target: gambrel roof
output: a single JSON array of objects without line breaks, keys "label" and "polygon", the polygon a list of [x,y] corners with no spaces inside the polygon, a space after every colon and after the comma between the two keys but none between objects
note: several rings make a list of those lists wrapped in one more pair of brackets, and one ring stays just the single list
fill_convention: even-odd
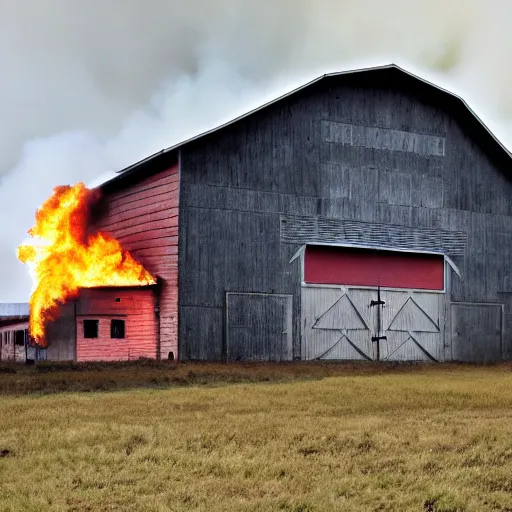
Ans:
[{"label": "gambrel roof", "polygon": [[490,156],[507,165],[511,164],[512,153],[503,145],[463,99],[457,95],[430,82],[394,64],[382,66],[325,74],[288,93],[277,98],[224,124],[162,150],[118,172],[118,175],[105,183],[100,188],[116,186],[130,176],[140,172],[142,178],[145,174],[144,170],[159,164],[166,165],[170,162],[178,160],[178,151],[194,142],[207,137],[239,122],[259,112],[266,110],[319,85],[324,85],[328,82],[334,82],[341,85],[367,85],[393,87],[401,87],[432,101],[441,108],[452,113],[455,119],[478,140],[480,145],[487,151]]}]

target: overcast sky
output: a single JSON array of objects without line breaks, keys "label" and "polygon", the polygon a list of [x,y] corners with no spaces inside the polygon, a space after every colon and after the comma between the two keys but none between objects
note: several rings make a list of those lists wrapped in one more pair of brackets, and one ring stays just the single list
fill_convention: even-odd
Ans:
[{"label": "overcast sky", "polygon": [[32,286],[25,266],[16,260],[16,250],[34,221],[35,210],[51,192],[53,186],[80,181],[95,185],[116,171],[152,153],[227,120],[324,73],[394,62],[463,96],[482,119],[508,147],[512,147],[512,75],[508,61],[512,44],[509,1],[505,0],[427,0],[275,0],[268,2],[249,0],[87,0],[0,0],[0,62],[3,70],[0,85],[0,205],[0,301],[27,301]]}]

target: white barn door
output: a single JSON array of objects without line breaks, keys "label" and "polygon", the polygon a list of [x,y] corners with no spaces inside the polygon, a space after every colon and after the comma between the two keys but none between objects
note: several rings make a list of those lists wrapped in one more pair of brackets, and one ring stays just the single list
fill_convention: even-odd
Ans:
[{"label": "white barn door", "polygon": [[[388,253],[383,260],[379,254],[343,250],[328,248],[326,252],[316,249],[305,257],[305,281],[302,288],[301,320],[302,332],[302,359],[369,360],[398,361],[444,361],[444,326],[445,304],[444,281],[444,259],[402,254],[395,260]],[[380,288],[377,283],[381,281],[399,285]],[[405,288],[409,285],[419,285],[424,289]]]}]

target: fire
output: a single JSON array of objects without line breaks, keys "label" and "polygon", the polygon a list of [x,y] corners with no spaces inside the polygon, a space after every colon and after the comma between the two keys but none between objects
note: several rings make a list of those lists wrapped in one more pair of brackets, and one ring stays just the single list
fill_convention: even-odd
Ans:
[{"label": "fire", "polygon": [[117,240],[105,233],[88,234],[88,226],[91,207],[99,198],[99,190],[87,188],[82,182],[72,186],[59,186],[54,188],[54,192],[36,212],[36,223],[28,232],[31,237],[38,241],[32,245],[23,245],[18,248],[18,259],[28,265],[34,284],[30,300],[30,333],[36,343],[41,346],[46,346],[45,329],[48,322],[58,317],[60,305],[77,296],[80,289],[104,286],[129,286],[155,284],[155,278],[125,250]]}]

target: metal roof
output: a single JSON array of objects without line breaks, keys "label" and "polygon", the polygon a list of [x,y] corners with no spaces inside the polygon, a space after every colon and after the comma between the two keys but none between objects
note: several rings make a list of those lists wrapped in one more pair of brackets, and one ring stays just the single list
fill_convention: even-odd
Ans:
[{"label": "metal roof", "polygon": [[131,174],[143,166],[165,155],[169,155],[197,140],[219,131],[298,93],[324,80],[340,77],[347,77],[359,75],[366,73],[380,71],[396,71],[403,74],[404,76],[418,81],[418,84],[423,84],[444,95],[463,106],[471,115],[474,120],[486,133],[503,153],[510,158],[512,158],[512,154],[491,131],[461,97],[406,70],[395,64],[386,65],[325,74],[299,87],[228,122],[211,129],[151,155],[117,172],[117,176],[100,185],[100,188],[110,183],[118,181],[123,177]]},{"label": "metal roof", "polygon": [[0,318],[5,318],[25,317],[29,316],[29,303],[0,303]]}]

